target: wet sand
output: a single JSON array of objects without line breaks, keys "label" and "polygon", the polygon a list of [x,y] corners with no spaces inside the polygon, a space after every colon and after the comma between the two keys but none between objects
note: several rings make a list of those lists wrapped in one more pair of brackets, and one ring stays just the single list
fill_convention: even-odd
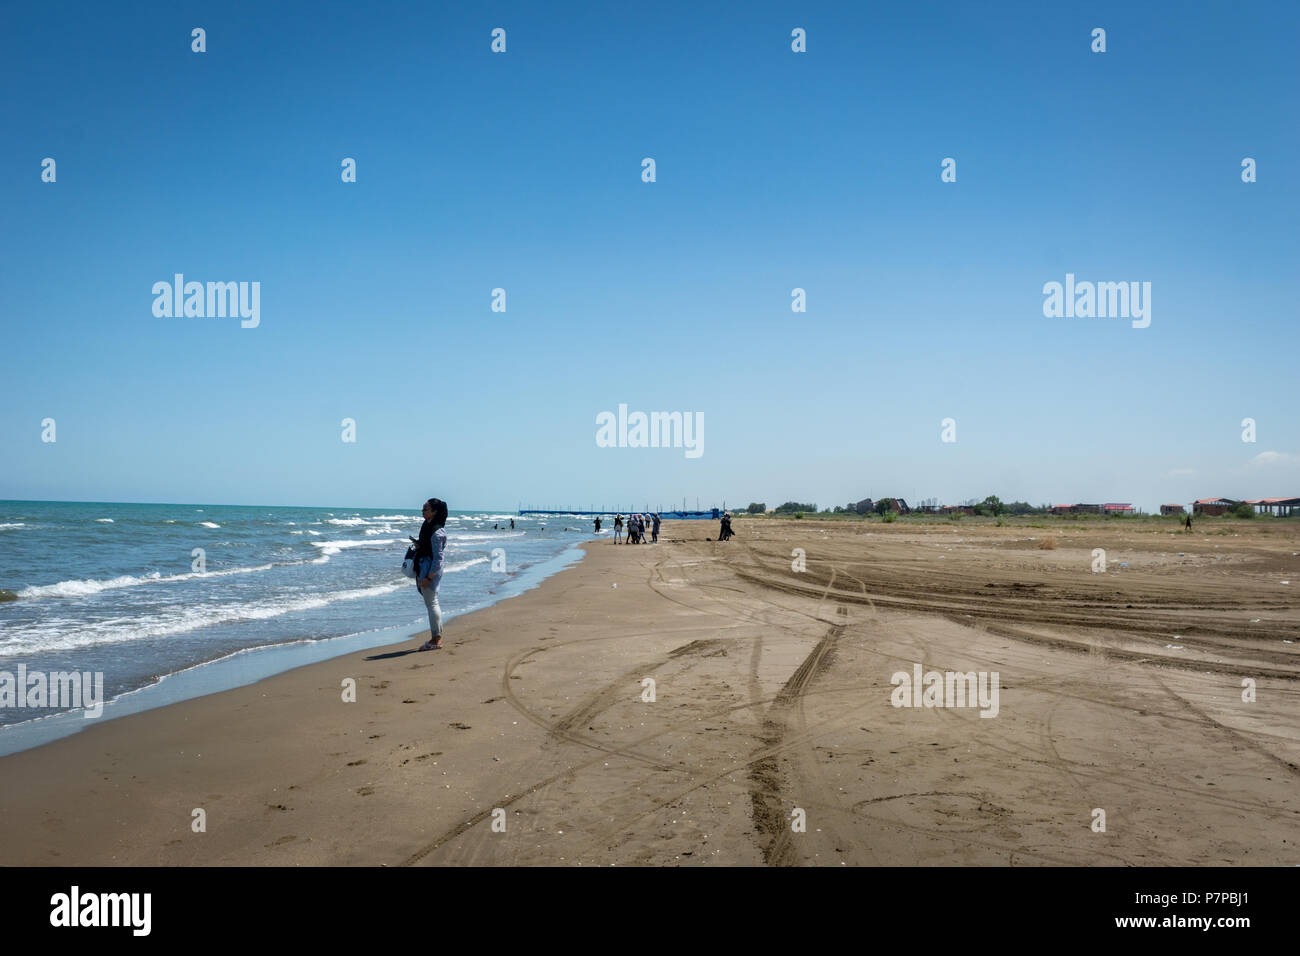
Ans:
[{"label": "wet sand", "polygon": [[[792,865],[1295,865],[1300,850],[1300,523],[1204,521],[1189,535],[1159,521],[1025,521],[845,522],[740,518],[732,542],[716,543],[716,522],[666,523],[659,546],[587,545],[587,558],[528,593],[451,622],[442,652],[412,653],[421,640],[345,655],[233,690],[112,721],[37,749],[1,759],[0,864],[222,865],[671,864]],[[894,707],[892,675],[921,670],[998,673],[998,715],[982,719],[978,707]],[[1094,547],[1106,549],[1107,573],[1092,573]],[[342,701],[344,679],[356,679],[356,702]],[[206,813],[206,833],[191,828],[195,808]],[[1256,701],[1243,702],[1243,680],[1254,680]]]}]

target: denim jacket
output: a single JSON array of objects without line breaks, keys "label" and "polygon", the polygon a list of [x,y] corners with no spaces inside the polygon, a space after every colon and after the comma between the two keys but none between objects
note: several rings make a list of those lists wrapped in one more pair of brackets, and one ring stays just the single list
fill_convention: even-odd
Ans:
[{"label": "denim jacket", "polygon": [[444,557],[447,541],[445,529],[438,528],[431,537],[431,545],[433,552],[433,557],[424,557],[419,559],[417,577],[417,589],[425,577],[432,576],[431,587],[437,591],[443,573]]}]

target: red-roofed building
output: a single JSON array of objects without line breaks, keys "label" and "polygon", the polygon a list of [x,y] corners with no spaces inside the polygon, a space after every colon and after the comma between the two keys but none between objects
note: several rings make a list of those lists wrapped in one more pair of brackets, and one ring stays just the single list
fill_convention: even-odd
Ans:
[{"label": "red-roofed building", "polygon": [[1101,506],[1103,514],[1130,514],[1134,513],[1133,505],[1127,503],[1106,503]]},{"label": "red-roofed building", "polygon": [[1195,515],[1201,515],[1216,516],[1225,514],[1239,503],[1236,499],[1220,498],[1197,499],[1193,504],[1193,511]]}]

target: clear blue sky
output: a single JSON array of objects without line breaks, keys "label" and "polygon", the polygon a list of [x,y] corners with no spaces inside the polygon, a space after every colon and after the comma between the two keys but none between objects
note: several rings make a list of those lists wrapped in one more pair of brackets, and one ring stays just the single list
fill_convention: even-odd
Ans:
[{"label": "clear blue sky", "polygon": [[[321,4],[9,4],[0,18],[3,349],[0,353],[0,497],[408,507],[437,494],[458,508],[642,503],[809,500],[825,505],[881,496],[1163,503],[1208,496],[1300,495],[1297,310],[1300,114],[1296,3],[920,4]],[[1070,272],[1082,280],[1152,282],[1152,322],[1044,318],[1042,286]],[[215,318],[155,318],[151,286],[181,271],[188,279],[261,282],[261,327]],[[704,413],[704,450],[596,448],[596,414],[629,408]],[[957,443],[939,442],[942,418],[957,419]],[[807,289],[808,313],[790,312],[792,288]],[[957,159],[958,182],[940,183],[942,158]],[[490,52],[490,30],[507,29],[507,53]],[[207,53],[191,53],[190,30],[207,29]],[[342,158],[357,159],[358,182],[340,182]],[[790,51],[792,28],[806,28],[808,53]],[[1092,54],[1090,31],[1105,27],[1108,52]],[[490,311],[492,288],[507,289],[507,313]],[[1258,183],[1240,181],[1245,156],[1257,159]],[[57,183],[41,183],[42,158],[57,160]],[[1258,443],[1241,442],[1242,418],[1256,419]],[[357,443],[340,441],[342,418],[357,420]],[[43,418],[57,420],[57,443],[41,443]],[[657,183],[640,181],[645,156],[657,160]]]}]

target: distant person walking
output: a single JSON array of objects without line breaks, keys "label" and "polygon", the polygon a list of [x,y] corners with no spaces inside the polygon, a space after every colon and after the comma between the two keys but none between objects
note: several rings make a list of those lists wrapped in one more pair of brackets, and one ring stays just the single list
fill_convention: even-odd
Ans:
[{"label": "distant person walking", "polygon": [[1185,532],[1190,532],[1192,529],[1192,515],[1188,514],[1185,520]]},{"label": "distant person walking", "polygon": [[601,529],[601,519],[598,515],[594,520],[594,532],[599,533]]},{"label": "distant person walking", "polygon": [[513,530],[515,529],[515,523],[513,518],[511,518],[510,521],[510,529]]},{"label": "distant person walking", "polygon": [[437,598],[437,592],[443,572],[444,557],[447,539],[444,528],[448,515],[448,508],[445,502],[436,498],[431,498],[424,504],[422,512],[424,519],[416,545],[417,586],[426,604],[430,626],[430,639],[419,647],[420,651],[442,649],[442,626],[441,613]]},{"label": "distant person walking", "polygon": [[657,543],[661,524],[660,514],[656,513],[652,517],[652,543]]},{"label": "distant person walking", "polygon": [[726,541],[734,535],[731,525],[731,517],[729,512],[724,512],[721,520],[719,536],[719,541]]},{"label": "distant person walking", "polygon": [[614,521],[614,543],[617,544],[622,543],[623,525],[623,519],[621,514],[616,514]]}]

